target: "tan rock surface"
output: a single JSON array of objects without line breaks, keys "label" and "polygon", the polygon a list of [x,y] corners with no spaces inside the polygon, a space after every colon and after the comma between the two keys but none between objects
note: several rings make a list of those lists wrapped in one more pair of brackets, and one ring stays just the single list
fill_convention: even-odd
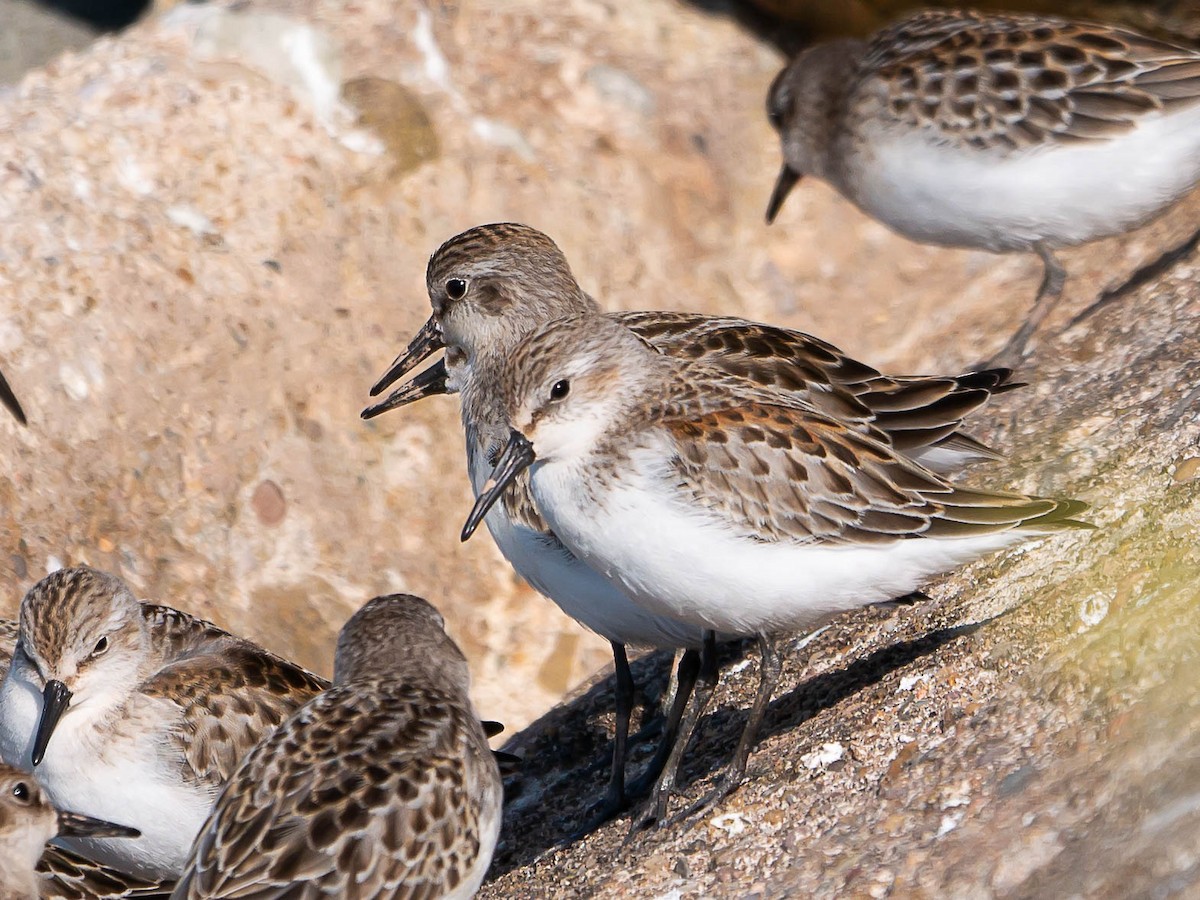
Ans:
[{"label": "tan rock surface", "polygon": [[[434,400],[365,425],[357,419],[368,387],[427,315],[423,264],[443,238],[483,220],[524,220],[558,239],[585,287],[611,308],[687,308],[739,314],[812,330],[883,368],[957,371],[998,348],[1028,306],[1040,271],[1035,260],[919,247],[893,236],[816,183],[801,186],[771,230],[761,215],[780,157],[760,108],[781,58],[729,21],[671,0],[417,4],[280,1],[250,8],[312,24],[311,55],[296,63],[261,20],[229,31],[212,6],[185,6],[26,77],[0,104],[0,361],[32,419],[27,430],[0,416],[0,580],[7,612],[50,564],[85,561],[122,573],[145,595],[201,613],[327,673],[333,636],[348,614],[374,593],[405,588],[439,605],[472,662],[481,712],[521,727],[607,658],[607,648],[519,583],[485,538],[460,546],[456,535],[469,506],[455,402]],[[1200,522],[1195,378],[1200,312],[1194,261],[1060,336],[1069,317],[1188,232],[1200,215],[1195,197],[1162,222],[1131,236],[1063,254],[1073,278],[1024,375],[1032,386],[998,401],[981,431],[1013,456],[974,475],[983,484],[1076,495],[1093,503],[1100,532],[1056,539],[973,567],[934,587],[927,607],[848,616],[792,657],[747,786],[704,822],[621,848],[624,822],[517,870],[570,830],[602,788],[607,723],[602,687],[521,737],[530,765],[510,818],[491,896],[678,896],[1122,894],[1125,885],[1195,885],[1197,862],[1196,546]],[[756,668],[752,659],[721,694],[687,767],[692,797],[732,747]],[[336,99],[336,80],[362,108],[358,117]]]}]

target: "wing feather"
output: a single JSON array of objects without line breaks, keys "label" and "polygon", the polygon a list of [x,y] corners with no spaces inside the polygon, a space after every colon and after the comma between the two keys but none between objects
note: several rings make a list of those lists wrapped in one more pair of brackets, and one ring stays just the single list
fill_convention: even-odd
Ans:
[{"label": "wing feather", "polygon": [[878,33],[871,41],[860,70],[861,84],[883,84],[882,97],[890,116],[911,124],[937,129],[945,137],[984,147],[1018,148],[1050,142],[1102,140],[1131,131],[1143,117],[1200,102],[1200,55],[1193,50],[1114,27],[1035,16],[985,14],[950,10],[916,14]]},{"label": "wing feather", "polygon": [[803,543],[880,542],[922,536],[952,537],[1018,527],[1033,522],[1048,528],[1074,524],[1067,519],[1082,508],[1078,504],[1013,494],[959,489],[896,452],[893,447],[833,419],[801,409],[741,400],[736,408],[664,421],[676,449],[673,476],[686,502],[706,507],[749,539]]},{"label": "wing feather", "polygon": [[246,757],[215,805],[212,817],[194,847],[180,897],[338,896],[349,898],[438,896],[463,880],[474,864],[480,848],[480,784],[486,783],[498,804],[499,778],[481,724],[448,697],[399,685],[379,685],[367,692],[352,686],[336,687],[316,698]]}]

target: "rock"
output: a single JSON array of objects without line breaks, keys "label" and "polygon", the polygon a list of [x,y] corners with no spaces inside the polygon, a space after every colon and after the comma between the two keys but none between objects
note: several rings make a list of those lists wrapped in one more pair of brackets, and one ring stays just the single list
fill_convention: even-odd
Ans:
[{"label": "rock", "polygon": [[[31,423],[0,420],[0,583],[7,615],[48,567],[85,561],[120,573],[143,595],[213,619],[317,668],[328,666],[338,626],[372,594],[410,589],[435,602],[471,662],[480,712],[505,722],[525,760],[487,896],[662,896],[1144,894],[1195,878],[1200,701],[1193,676],[1200,639],[1194,596],[1200,549],[1196,359],[1200,357],[1200,292],[1192,259],[1071,328],[1067,324],[1103,291],[1187,236],[1200,218],[1197,196],[1139,233],[1063,253],[1071,278],[1015,390],[978,415],[978,434],[1010,455],[970,474],[978,484],[1085,498],[1100,530],[1061,537],[976,564],[929,587],[932,602],[846,616],[806,644],[797,636],[746,785],[696,826],[652,834],[624,848],[625,821],[542,856],[580,824],[605,785],[613,686],[602,677],[553,708],[563,692],[608,659],[608,647],[517,581],[486,538],[461,545],[457,535],[470,504],[455,400],[442,398],[363,424],[367,389],[428,315],[423,266],[440,241],[477,222],[517,219],[548,231],[563,247],[583,285],[609,309],[657,307],[746,315],[812,331],[891,371],[962,371],[1000,346],[1029,307],[1040,272],[1036,260],[915,246],[885,231],[817,182],[801,185],[772,229],[761,218],[780,157],[761,104],[783,57],[729,20],[672,0],[396,4],[384,1],[262,0],[252,10],[307,35],[342,67],[334,98],[261,63],[235,32],[218,56],[199,49],[184,7],[28,74],[0,99],[0,351]],[[751,661],[725,680],[684,766],[684,795],[699,797],[737,740],[758,667]],[[669,660],[654,654],[635,663],[648,696],[660,696]],[[390,115],[370,116],[354,85],[371,84]],[[637,762],[650,756],[650,734],[633,745]],[[648,847],[659,864],[638,866]]]},{"label": "rock", "polygon": [[0,64],[0,89],[15,82],[28,70],[45,64],[62,52],[83,49],[96,38],[96,31],[80,22],[28,0],[0,0]]}]

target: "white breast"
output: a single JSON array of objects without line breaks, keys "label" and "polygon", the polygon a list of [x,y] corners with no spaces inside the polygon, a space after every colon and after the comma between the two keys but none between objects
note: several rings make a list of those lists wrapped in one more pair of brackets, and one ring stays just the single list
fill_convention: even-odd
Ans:
[{"label": "white breast", "polygon": [[730,634],[745,635],[811,628],[837,612],[887,600],[911,592],[931,576],[1030,536],[1012,532],[971,539],[909,539],[886,545],[828,546],[753,541],[741,536],[705,510],[689,506],[662,487],[671,483],[654,475],[655,457],[646,453],[594,502],[580,487],[585,477],[565,464],[547,463],[534,469],[534,493],[549,522],[564,543],[647,610]]},{"label": "white breast", "polygon": [[1009,154],[935,145],[920,131],[898,136],[879,127],[865,126],[867,140],[852,162],[853,176],[841,189],[865,211],[906,236],[919,241],[997,251],[1026,250],[1037,240],[1059,247],[1126,232],[1158,214],[1200,182],[1200,106],[1173,114],[1146,116],[1132,133],[1107,140],[1057,144]]},{"label": "white breast", "polygon": [[[630,645],[666,648],[697,646],[701,643],[700,629],[669,616],[653,614],[630,600],[612,583],[575,557],[559,543],[531,529],[515,524],[510,520],[501,503],[497,503],[485,518],[488,529],[501,552],[521,577],[554,602],[569,616],[608,640]],[[470,476],[474,493],[478,494],[492,471],[482,452],[469,453]]]},{"label": "white breast", "polygon": [[33,735],[41,715],[42,694],[13,669],[0,687],[0,756],[5,762],[33,772],[55,806],[139,829],[143,835],[136,839],[60,839],[58,843],[83,855],[145,879],[176,878],[185,863],[192,842],[206,818],[214,797],[207,791],[183,784],[178,761],[163,755],[171,750],[160,733],[140,726],[161,707],[165,716],[167,703],[143,697],[124,724],[138,726],[122,731],[106,722],[95,721],[86,702],[67,708],[50,741],[43,761],[34,769],[30,757]]}]

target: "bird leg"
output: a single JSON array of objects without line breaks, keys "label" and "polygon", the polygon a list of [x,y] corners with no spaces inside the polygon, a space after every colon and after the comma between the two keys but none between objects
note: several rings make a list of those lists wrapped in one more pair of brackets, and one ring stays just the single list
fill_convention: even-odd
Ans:
[{"label": "bird leg", "polygon": [[761,655],[759,686],[740,739],[732,759],[718,778],[715,786],[711,791],[672,818],[668,825],[690,817],[699,813],[728,796],[744,782],[749,755],[755,744],[766,712],[782,674],[782,655],[775,638],[760,633],[758,640]]},{"label": "bird leg", "polygon": [[695,649],[688,649],[681,655],[676,671],[676,688],[668,715],[664,732],[654,756],[643,773],[628,788],[627,797],[639,797],[646,795],[653,787],[664,769],[672,751],[679,738],[680,726],[697,681],[701,663],[701,653]]},{"label": "bird leg", "polygon": [[1196,230],[1188,239],[1178,246],[1164,253],[1159,257],[1136,270],[1125,282],[1113,288],[1106,290],[1090,305],[1071,319],[1064,330],[1068,330],[1093,315],[1099,310],[1166,273],[1175,265],[1190,256],[1200,245],[1200,230]]},{"label": "bird leg", "polygon": [[1019,365],[1024,358],[1027,344],[1061,295],[1066,281],[1067,272],[1046,244],[1039,242],[1034,244],[1034,248],[1043,262],[1044,274],[1033,306],[1024,323],[1016,333],[987,363],[988,367],[1004,366],[1013,367]]},{"label": "bird leg", "polygon": [[644,808],[635,815],[627,840],[639,832],[665,821],[669,800],[675,786],[682,757],[699,721],[711,699],[719,678],[717,661],[715,632],[705,629],[698,673],[691,702],[687,706],[668,756],[651,795]]}]

